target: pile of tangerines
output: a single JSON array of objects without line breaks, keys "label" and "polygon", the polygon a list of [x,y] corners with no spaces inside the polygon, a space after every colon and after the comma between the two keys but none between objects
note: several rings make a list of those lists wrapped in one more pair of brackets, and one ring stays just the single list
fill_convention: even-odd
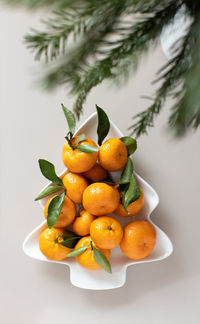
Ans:
[{"label": "pile of tangerines", "polygon": [[[109,131],[110,124],[107,114],[97,105],[98,126],[97,131],[99,148],[94,141],[84,134],[74,136],[75,128],[75,119],[71,111],[62,105],[69,129],[63,148],[62,158],[67,170],[61,177],[57,177],[54,165],[45,160],[39,160],[40,169],[44,176],[53,182],[40,193],[36,200],[52,195],[45,205],[44,212],[48,227],[40,234],[39,245],[41,251],[48,259],[60,261],[73,256],[81,266],[89,270],[98,270],[102,268],[111,273],[111,266],[109,260],[112,249],[119,245],[122,251],[128,258],[136,260],[144,258],[152,252],[156,242],[156,232],[152,224],[144,220],[134,220],[123,228],[119,220],[120,218],[135,216],[142,209],[145,197],[138,186],[134,177],[132,161],[129,156],[136,150],[136,141],[130,137],[116,138],[110,138],[103,142]],[[113,172],[122,171],[118,183],[112,180]],[[109,214],[117,214],[117,219]]]}]

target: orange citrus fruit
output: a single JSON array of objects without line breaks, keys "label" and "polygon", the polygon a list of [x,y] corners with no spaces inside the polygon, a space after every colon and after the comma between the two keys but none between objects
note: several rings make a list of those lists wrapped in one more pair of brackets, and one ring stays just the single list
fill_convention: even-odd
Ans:
[{"label": "orange citrus fruit", "polygon": [[144,258],[150,254],[154,247],[156,242],[156,232],[154,227],[149,222],[142,220],[138,220],[132,222],[125,226],[124,230],[124,234],[121,242],[120,247],[123,253],[130,258],[136,260]]},{"label": "orange citrus fruit", "polygon": [[95,182],[101,181],[106,179],[107,177],[107,172],[100,164],[96,163],[90,170],[84,173],[84,176],[90,180],[90,181]]},{"label": "orange citrus fruit", "polygon": [[[60,215],[58,220],[54,227],[59,227],[63,228],[67,226],[72,223],[76,215],[76,209],[75,205],[71,200],[69,197],[65,196],[64,202],[62,207]],[[48,208],[51,201],[56,195],[55,195],[47,201],[47,202],[44,209],[44,214],[45,218],[47,218],[48,212]]]},{"label": "orange citrus fruit", "polygon": [[60,244],[55,242],[56,239],[58,239],[58,242],[62,242],[64,240],[59,236],[62,236],[64,231],[63,229],[55,228],[50,228],[52,229],[46,228],[41,234],[39,238],[39,246],[42,253],[49,259],[57,261],[63,260],[65,259],[67,254],[72,250]]},{"label": "orange citrus fruit", "polygon": [[99,161],[100,165],[104,167],[107,171],[113,172],[114,171],[118,171],[123,169],[127,161],[127,156],[128,156],[126,147],[125,145],[120,139],[116,138],[109,138],[105,143],[100,146],[99,153]]},{"label": "orange citrus fruit", "polygon": [[[79,264],[83,267],[89,270],[100,270],[101,268],[101,266],[96,263],[91,245],[90,246],[91,238],[90,236],[86,236],[86,237],[81,238],[78,242],[75,247],[75,250],[84,246],[89,245],[87,249],[80,255],[76,256],[76,259]],[[109,260],[110,256],[110,250],[106,249],[101,249],[96,246],[93,241],[94,248],[95,247],[104,254],[107,259]]]},{"label": "orange citrus fruit", "polygon": [[97,218],[86,211],[84,210],[83,209],[80,213],[80,216],[77,216],[72,226],[73,226],[73,230],[77,235],[84,236],[88,235],[90,232],[90,226],[92,222]]},{"label": "orange citrus fruit", "polygon": [[93,241],[99,247],[103,249],[110,249],[114,248],[120,243],[123,236],[123,229],[119,221],[112,217],[106,216],[102,216],[104,217],[99,217],[91,223],[90,230],[90,235]]},{"label": "orange citrus fruit", "polygon": [[65,189],[66,187],[67,196],[74,202],[80,204],[82,200],[82,196],[84,191],[88,185],[88,183],[87,181],[82,175],[70,172],[68,172],[63,178],[63,182]]},{"label": "orange citrus fruit", "polygon": [[98,216],[105,215],[113,212],[117,207],[119,203],[120,196],[118,190],[114,187],[107,184],[103,183],[96,182],[88,186],[85,190],[83,194],[83,198],[82,201],[84,209],[86,210],[93,215]]},{"label": "orange citrus fruit", "polygon": [[142,208],[144,204],[144,196],[143,192],[141,192],[141,196],[135,201],[129,205],[128,204],[128,208],[127,206],[128,213],[125,211],[122,205],[123,204],[119,204],[117,208],[114,212],[117,215],[123,217],[128,217],[136,215]]},{"label": "orange citrus fruit", "polygon": [[[63,146],[62,158],[65,165],[71,172],[80,173],[85,172],[92,168],[95,164],[98,156],[98,152],[92,153],[86,153],[81,151],[77,149],[73,149],[66,140]],[[77,137],[79,136],[77,136],[72,139],[72,144],[76,146],[81,144],[82,146],[83,144],[97,147],[97,146],[89,137],[85,137],[88,139],[80,142],[81,143],[75,144]]]}]

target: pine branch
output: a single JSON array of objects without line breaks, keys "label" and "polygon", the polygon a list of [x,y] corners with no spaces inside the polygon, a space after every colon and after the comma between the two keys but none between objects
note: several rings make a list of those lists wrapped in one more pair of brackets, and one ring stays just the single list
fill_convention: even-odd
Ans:
[{"label": "pine branch", "polygon": [[178,94],[178,99],[176,103],[172,109],[172,113],[169,119],[169,124],[175,131],[177,136],[181,136],[185,134],[189,129],[197,129],[200,124],[200,90],[199,92],[200,66],[200,14],[197,20],[194,21],[191,27],[190,33],[188,35],[190,38],[187,45],[190,52],[186,57],[191,57],[188,63],[188,68],[184,76],[183,83],[183,89]]},{"label": "pine branch", "polygon": [[[102,60],[98,60],[97,64],[88,70],[79,81],[78,86],[73,88],[73,93],[78,93],[77,98],[74,109],[78,117],[82,109],[83,104],[88,94],[93,87],[100,83],[107,78],[111,78],[115,79],[125,73],[128,75],[128,70],[130,70],[130,65],[123,65],[123,71],[121,68],[120,62],[124,62],[125,58],[132,57],[132,63],[129,59],[129,63],[133,65],[136,68],[143,54],[148,51],[153,42],[155,42],[160,34],[161,30],[160,27],[163,20],[167,24],[173,16],[174,12],[177,8],[177,6],[172,5],[156,13],[156,17],[151,17],[144,20],[131,26],[129,33],[124,39],[119,41],[119,45],[109,51],[106,57]],[[156,107],[160,106],[163,101],[161,97],[161,100],[157,99],[154,106],[149,109],[149,113],[152,109],[158,111]],[[158,105],[159,101],[161,103]]]},{"label": "pine branch", "polygon": [[57,58],[60,54],[65,55],[66,50],[67,40],[72,33],[74,42],[81,35],[87,30],[87,26],[90,22],[89,23],[89,18],[82,17],[81,12],[75,9],[70,11],[60,10],[54,12],[54,17],[48,20],[44,20],[43,22],[46,27],[46,32],[40,32],[33,29],[31,34],[25,35],[25,41],[28,45],[26,46],[36,52],[35,53],[35,59],[40,60],[44,55],[47,62],[51,61]]},{"label": "pine branch", "polygon": [[159,99],[159,97],[155,99],[153,104],[148,108],[142,112],[132,118],[134,119],[138,118],[139,120],[130,127],[129,126],[129,130],[131,130],[131,135],[134,134],[135,134],[136,138],[142,135],[143,134],[147,134],[147,131],[149,127],[153,127],[154,125],[154,121],[155,117],[159,114],[163,104],[164,98],[160,97]]},{"label": "pine branch", "polygon": [[[178,52],[176,56],[170,60],[167,64],[160,69],[157,74],[160,75],[154,82],[163,81],[158,89],[154,98],[150,98],[153,100],[153,104],[150,107],[133,117],[136,121],[129,129],[131,130],[131,134],[135,134],[137,138],[138,137],[143,134],[147,134],[148,128],[153,127],[155,118],[160,112],[163,107],[166,100],[169,96],[178,99],[183,92],[183,77],[188,70],[190,65],[191,59],[189,59],[190,53],[190,49],[189,42],[191,42],[191,36],[189,32],[181,43],[182,49]],[[173,120],[168,123],[170,123],[172,127]],[[180,86],[180,90],[175,90]]]},{"label": "pine branch", "polygon": [[[71,93],[77,96],[77,98],[74,109],[78,117],[79,116],[84,102],[91,89],[95,86],[99,84],[104,80],[109,78],[114,79],[122,75],[121,61],[122,62],[129,57],[133,59],[129,61],[135,68],[141,58],[141,54],[148,50],[152,44],[157,39],[162,29],[162,24],[164,20],[166,24],[173,18],[179,4],[171,4],[162,10],[161,10],[156,13],[156,17],[150,17],[130,25],[123,29],[125,32],[125,36],[121,37],[118,33],[123,28],[118,25],[113,25],[113,21],[117,21],[122,9],[120,4],[119,8],[115,8],[115,12],[112,13],[112,18],[107,29],[102,32],[106,36],[111,33],[115,32],[116,35],[118,35],[117,40],[111,41],[113,42],[101,38],[101,42],[98,41],[99,37],[99,33],[95,33],[95,36],[90,40],[91,48],[87,46],[88,42],[84,42],[84,44],[80,44],[76,50],[70,54],[69,59],[56,66],[55,69],[46,76],[45,81],[47,88],[51,88],[59,84],[69,83],[71,86]],[[86,65],[86,61],[91,54],[92,51],[93,56],[102,52],[102,47],[104,47],[107,46],[106,50],[104,50],[104,58],[95,60],[90,64]],[[128,74],[128,70],[130,70],[130,65],[123,65],[123,73]],[[111,13],[110,11],[108,17],[111,17]],[[105,27],[105,23],[103,23],[104,29]],[[109,26],[112,25],[112,30]],[[99,24],[97,26],[99,29]]]},{"label": "pine branch", "polygon": [[183,136],[190,128],[197,129],[200,124],[200,97],[199,86],[200,64],[200,36],[199,32],[200,28],[200,19],[196,19],[192,24],[187,34],[182,41],[181,49],[175,57],[169,61],[167,65],[158,72],[163,74],[155,81],[164,80],[157,92],[157,93],[154,99],[154,103],[147,109],[134,117],[137,121],[129,128],[132,130],[132,134],[139,136],[144,133],[147,133],[148,128],[154,126],[154,119],[160,112],[166,100],[170,96],[175,100],[169,120],[169,125],[174,131],[176,136]]},{"label": "pine branch", "polygon": [[[17,6],[19,6],[19,5],[29,9],[35,9],[43,7],[51,7],[55,9],[68,8],[73,8],[78,5],[83,4],[83,1],[79,0],[36,0],[1,0],[2,3],[5,4]],[[84,3],[90,2],[90,0],[89,1],[85,0]],[[95,1],[97,0],[93,0]]]},{"label": "pine branch", "polygon": [[[9,0],[10,3],[25,5],[32,8],[42,6],[49,5],[56,10],[52,18],[45,21],[45,31],[33,31],[25,37],[27,45],[35,54],[35,58],[39,60],[46,58],[47,69],[42,82],[49,89],[65,84],[76,99],[74,109],[79,118],[88,95],[93,88],[107,79],[116,82],[127,79],[131,73],[137,68],[143,54],[156,44],[163,28],[172,21],[176,14],[183,4],[187,6],[187,10],[194,21],[189,28],[185,37],[179,41],[179,48],[174,54],[174,58],[158,71],[156,82],[160,82],[152,103],[147,109],[134,117],[135,122],[129,129],[138,136],[147,132],[149,128],[153,126],[156,117],[162,110],[166,101],[170,97],[174,99],[169,120],[169,125],[174,130],[176,135],[184,135],[190,128],[197,129],[200,124],[200,93],[199,89],[200,73],[200,4],[199,0],[82,0],[27,0]],[[73,44],[70,44],[69,40],[73,39]]]}]

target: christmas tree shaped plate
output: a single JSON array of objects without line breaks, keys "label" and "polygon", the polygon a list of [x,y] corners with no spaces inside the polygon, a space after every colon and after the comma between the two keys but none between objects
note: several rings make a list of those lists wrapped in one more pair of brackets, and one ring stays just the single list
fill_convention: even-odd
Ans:
[{"label": "christmas tree shaped plate", "polygon": [[[44,221],[29,234],[24,241],[23,246],[24,253],[35,259],[51,263],[52,262],[67,265],[70,269],[70,279],[72,284],[80,288],[88,289],[101,290],[117,288],[123,286],[126,280],[126,270],[128,266],[132,266],[141,263],[145,263],[163,260],[169,256],[173,251],[173,247],[171,242],[167,235],[159,228],[154,224],[150,218],[151,214],[158,204],[159,200],[158,196],[154,189],[143,179],[135,173],[135,176],[138,183],[144,194],[145,199],[144,206],[140,213],[136,216],[125,218],[114,216],[124,225],[134,220],[139,219],[147,220],[155,226],[157,237],[156,246],[150,255],[144,259],[137,261],[131,260],[122,253],[119,246],[114,249],[112,249],[111,254],[110,262],[112,266],[112,274],[107,273],[103,269],[98,271],[90,271],[86,270],[79,265],[74,258],[70,258],[63,261],[52,261],[46,258],[41,252],[39,248],[39,237],[41,233],[47,226],[46,220]],[[77,131],[76,134],[85,134],[97,142],[97,136],[96,132],[97,124],[97,114],[93,113],[82,125]],[[110,130],[107,138],[114,137],[120,138],[124,136],[115,124],[110,119]],[[43,198],[40,202],[42,208],[44,208],[46,202],[49,198]],[[114,180],[118,180],[119,176],[119,173],[113,173],[112,176]]]}]

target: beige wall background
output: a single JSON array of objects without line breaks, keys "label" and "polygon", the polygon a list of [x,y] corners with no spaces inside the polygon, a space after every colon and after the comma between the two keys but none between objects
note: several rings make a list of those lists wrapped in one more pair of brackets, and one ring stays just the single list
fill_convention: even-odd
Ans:
[{"label": "beige wall background", "polygon": [[[174,140],[165,126],[169,111],[167,107],[157,119],[155,128],[150,130],[149,135],[141,137],[138,142],[138,149],[135,155],[135,170],[156,189],[160,197],[160,204],[152,216],[153,221],[168,234],[174,245],[174,252],[171,257],[161,262],[136,266],[128,269],[126,285],[119,289],[107,291],[88,291],[73,287],[69,281],[69,270],[63,266],[43,263],[32,259],[23,254],[22,243],[26,235],[44,219],[39,205],[32,200],[46,183],[40,174],[37,162],[38,158],[45,158],[55,163],[58,171],[62,171],[61,151],[66,128],[66,124],[60,106],[61,101],[71,108],[74,99],[68,97],[65,89],[60,89],[51,93],[44,93],[35,86],[39,65],[33,62],[33,57],[26,49],[23,43],[23,36],[30,27],[39,27],[39,18],[44,14],[1,8],[0,15],[0,96],[1,118],[1,187],[0,250],[1,254],[0,285],[1,323],[15,324],[98,323],[173,324],[199,323],[199,291],[200,287],[199,258],[200,216],[199,208],[200,180],[199,162],[200,154],[199,148],[200,138],[199,131],[179,141]],[[149,102],[140,98],[141,95],[151,95],[153,91],[152,80],[160,65],[165,63],[166,59],[159,45],[155,50],[142,60],[139,70],[122,89],[117,90],[105,84],[93,90],[88,99],[80,123],[93,111],[96,103],[108,111],[109,115],[124,133],[131,124],[131,117],[137,112],[145,108]]]}]

